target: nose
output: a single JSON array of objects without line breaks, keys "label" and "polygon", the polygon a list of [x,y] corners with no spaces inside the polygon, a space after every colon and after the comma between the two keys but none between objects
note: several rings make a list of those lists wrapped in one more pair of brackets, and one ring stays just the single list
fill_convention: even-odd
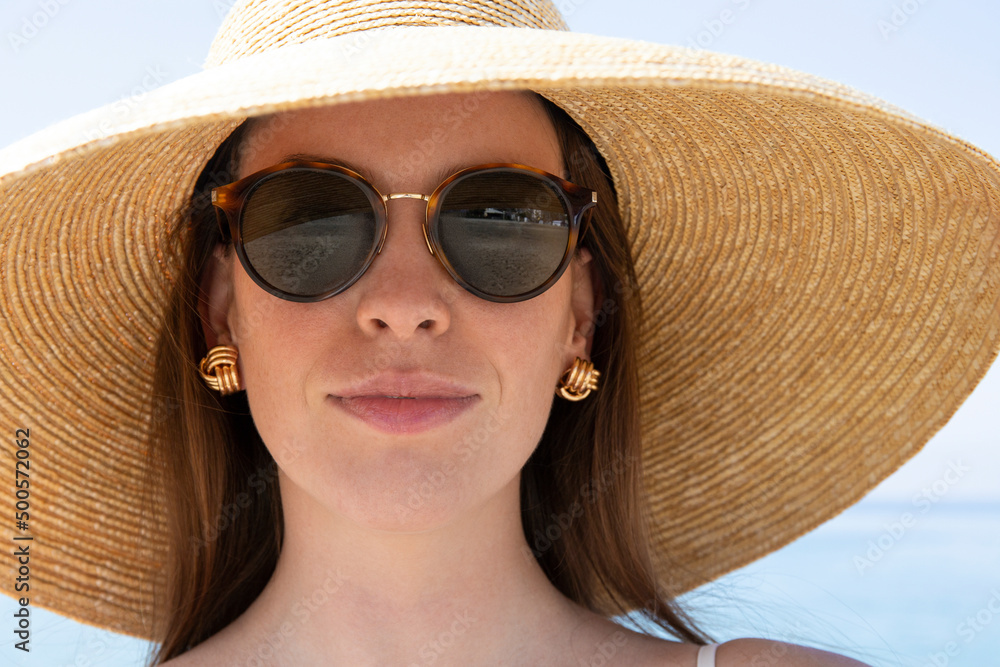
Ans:
[{"label": "nose", "polygon": [[353,287],[359,294],[357,313],[358,324],[368,335],[383,335],[390,333],[400,340],[409,339],[422,331],[434,337],[443,333],[450,327],[451,307],[458,287],[440,264],[429,252],[423,231],[426,202],[418,199],[401,198],[387,201],[388,221],[385,241],[379,254],[363,277]]}]

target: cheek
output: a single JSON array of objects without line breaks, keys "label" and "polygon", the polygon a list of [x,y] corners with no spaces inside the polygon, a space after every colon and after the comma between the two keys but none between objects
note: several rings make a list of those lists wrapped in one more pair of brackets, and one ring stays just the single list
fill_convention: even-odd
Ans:
[{"label": "cheek", "polygon": [[296,430],[305,424],[306,399],[304,376],[311,364],[308,353],[316,348],[307,340],[310,331],[300,322],[303,311],[301,305],[277,299],[256,286],[240,267],[236,276],[234,305],[230,313],[230,329],[239,352],[239,363],[253,420],[263,440],[280,466],[294,459],[304,449],[304,434]]},{"label": "cheek", "polygon": [[240,267],[237,271],[235,283],[234,306],[230,311],[229,324],[233,339],[238,347],[241,367],[247,387],[251,390],[261,389],[275,383],[281,384],[288,375],[274,372],[276,368],[286,368],[298,346],[290,345],[290,332],[294,331],[292,317],[294,313],[287,307],[291,304],[271,296],[256,286]]},{"label": "cheek", "polygon": [[498,413],[506,420],[514,435],[532,449],[542,435],[555,394],[556,383],[564,368],[573,332],[573,321],[568,307],[562,306],[565,302],[561,290],[550,295],[560,284],[540,297],[524,303],[505,326],[501,344],[495,346],[498,357],[495,362],[499,378],[500,392]]}]

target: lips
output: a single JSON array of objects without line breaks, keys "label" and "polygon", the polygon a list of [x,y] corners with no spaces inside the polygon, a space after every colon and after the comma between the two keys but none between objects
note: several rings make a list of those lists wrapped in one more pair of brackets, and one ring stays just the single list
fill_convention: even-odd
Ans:
[{"label": "lips", "polygon": [[479,396],[474,390],[445,378],[425,373],[390,373],[377,376],[339,391],[329,397],[336,406],[375,429],[389,434],[410,434],[424,431],[441,426],[455,419],[478,402]]}]

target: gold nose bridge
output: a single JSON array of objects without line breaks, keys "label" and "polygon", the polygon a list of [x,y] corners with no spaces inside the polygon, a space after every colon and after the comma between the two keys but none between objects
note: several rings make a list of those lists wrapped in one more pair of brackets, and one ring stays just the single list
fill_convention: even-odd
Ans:
[{"label": "gold nose bridge", "polygon": [[[387,195],[382,195],[383,202],[396,199],[415,199],[422,200],[426,202],[430,201],[430,196],[417,193],[391,193]],[[427,230],[426,211],[425,214],[425,221],[422,225],[422,230],[426,245],[431,255],[434,256],[435,252],[429,240]],[[381,247],[380,245],[378,252],[380,255]]]},{"label": "gold nose bridge", "polygon": [[383,197],[384,201],[396,199],[421,199],[429,202],[430,196],[416,193],[392,193]]}]

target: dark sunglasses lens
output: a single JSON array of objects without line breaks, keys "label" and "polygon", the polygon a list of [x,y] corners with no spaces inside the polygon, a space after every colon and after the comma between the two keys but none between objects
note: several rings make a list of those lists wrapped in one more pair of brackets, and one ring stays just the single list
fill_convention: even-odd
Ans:
[{"label": "dark sunglasses lens", "polygon": [[371,202],[357,183],[336,172],[304,169],[290,169],[276,173],[259,184],[247,198],[242,217],[242,236],[247,259],[262,279],[283,292],[298,296],[316,296],[340,289],[358,276],[373,253],[376,243],[376,217]]},{"label": "dark sunglasses lens", "polygon": [[571,223],[565,202],[554,184],[534,173],[499,171],[474,173],[457,181],[444,193],[438,219],[438,240],[448,261],[465,282],[484,293],[501,297],[511,297],[531,292],[544,284],[556,273],[567,251]]}]

